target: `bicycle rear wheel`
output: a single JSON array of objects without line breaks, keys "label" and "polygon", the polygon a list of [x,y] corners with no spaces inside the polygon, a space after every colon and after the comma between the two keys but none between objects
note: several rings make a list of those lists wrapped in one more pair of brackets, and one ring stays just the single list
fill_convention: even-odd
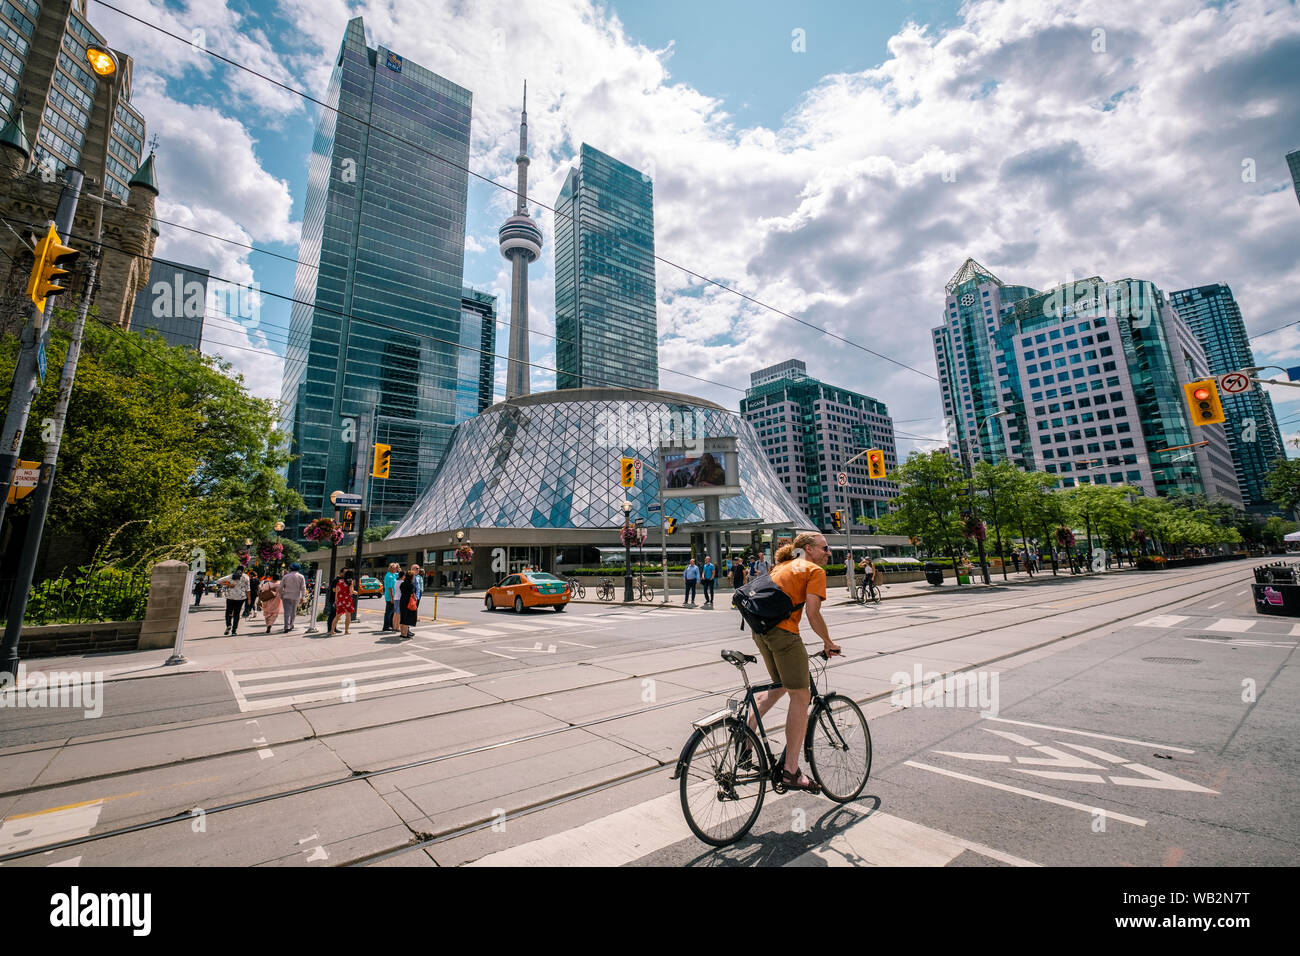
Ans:
[{"label": "bicycle rear wheel", "polygon": [[747,725],[735,720],[727,721],[697,730],[687,747],[680,778],[680,796],[683,812],[690,829],[699,839],[713,846],[724,846],[739,840],[751,829],[761,810],[767,781],[766,756],[757,736]]},{"label": "bicycle rear wheel", "polygon": [[836,694],[829,694],[819,699],[809,719],[805,746],[812,774],[826,796],[836,802],[845,803],[854,799],[862,792],[869,776],[872,755],[870,735],[866,720],[857,704],[849,698]]}]

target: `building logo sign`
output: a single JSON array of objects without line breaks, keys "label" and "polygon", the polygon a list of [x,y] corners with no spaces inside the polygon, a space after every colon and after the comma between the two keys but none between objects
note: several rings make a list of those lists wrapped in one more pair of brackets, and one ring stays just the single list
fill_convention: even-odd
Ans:
[{"label": "building logo sign", "polygon": [[403,62],[403,58],[391,51],[388,51],[386,61],[388,68],[398,73],[402,72]]}]

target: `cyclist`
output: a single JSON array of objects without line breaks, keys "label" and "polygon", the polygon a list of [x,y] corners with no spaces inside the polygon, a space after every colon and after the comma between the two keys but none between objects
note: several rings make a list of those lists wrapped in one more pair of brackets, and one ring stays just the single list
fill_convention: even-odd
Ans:
[{"label": "cyclist", "polygon": [[859,566],[862,576],[862,580],[860,586],[860,598],[864,601],[870,597],[871,587],[874,582],[875,568],[870,555],[866,555]]},{"label": "cyclist", "polygon": [[[786,723],[786,743],[783,782],[789,789],[816,790],[816,784],[799,769],[799,754],[803,746],[811,697],[808,655],[800,637],[799,622],[805,609],[810,627],[822,640],[828,655],[838,655],[841,649],[831,639],[820,609],[826,595],[826,576],[824,568],[829,558],[829,549],[825,537],[818,532],[805,532],[778,550],[771,578],[794,603],[806,605],[766,634],[753,636],[773,680],[781,682],[782,688],[763,692],[755,697],[757,712],[762,716],[787,693],[790,699]],[[757,729],[756,718],[751,714],[750,727]]]}]

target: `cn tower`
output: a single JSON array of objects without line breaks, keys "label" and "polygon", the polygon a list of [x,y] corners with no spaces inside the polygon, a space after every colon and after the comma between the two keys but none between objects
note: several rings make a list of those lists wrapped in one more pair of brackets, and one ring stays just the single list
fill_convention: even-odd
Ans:
[{"label": "cn tower", "polygon": [[517,201],[515,213],[499,229],[499,247],[502,255],[512,263],[511,318],[506,387],[506,400],[530,393],[528,319],[528,266],[540,256],[543,240],[541,231],[526,211],[528,158],[527,148],[526,87],[525,81],[523,107],[521,114],[519,153],[517,157]]}]

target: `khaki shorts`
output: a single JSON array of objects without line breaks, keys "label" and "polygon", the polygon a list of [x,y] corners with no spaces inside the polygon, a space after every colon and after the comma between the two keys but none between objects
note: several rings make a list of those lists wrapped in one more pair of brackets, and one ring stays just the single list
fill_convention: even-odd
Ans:
[{"label": "khaki shorts", "polygon": [[807,651],[799,635],[777,627],[764,635],[752,634],[772,679],[780,682],[785,689],[796,690],[810,689],[810,676]]}]

